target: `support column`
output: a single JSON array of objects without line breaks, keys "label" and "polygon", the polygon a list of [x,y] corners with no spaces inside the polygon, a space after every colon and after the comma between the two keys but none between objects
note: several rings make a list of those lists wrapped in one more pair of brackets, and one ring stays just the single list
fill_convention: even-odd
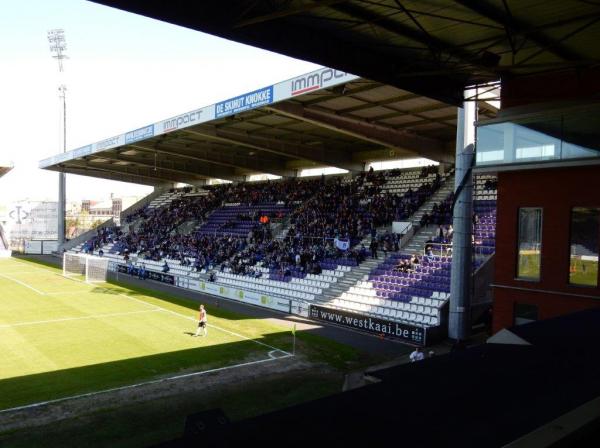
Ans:
[{"label": "support column", "polygon": [[65,237],[66,231],[65,219],[66,211],[66,174],[60,171],[59,176],[58,206],[57,214],[58,212],[58,226],[57,230],[58,236],[58,246],[59,252],[62,248],[62,247],[66,241]]},{"label": "support column", "polygon": [[[472,177],[470,169],[474,155],[474,142],[477,105],[475,101],[466,101],[463,109],[458,109],[456,153],[455,188],[455,204],[453,216],[453,247],[448,334],[450,338],[458,341],[464,340],[470,335],[471,323],[471,290],[472,256]],[[465,98],[471,95],[465,92]],[[464,185],[462,189],[458,190],[460,185]]]}]

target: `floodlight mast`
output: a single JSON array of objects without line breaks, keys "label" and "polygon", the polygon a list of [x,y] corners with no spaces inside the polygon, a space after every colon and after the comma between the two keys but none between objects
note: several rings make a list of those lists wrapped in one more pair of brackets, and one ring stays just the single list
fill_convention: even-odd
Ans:
[{"label": "floodlight mast", "polygon": [[[58,214],[58,250],[62,248],[65,242],[66,227],[65,224],[66,200],[66,173],[59,171]],[[64,53],[67,47],[65,35],[63,29],[51,29],[47,34],[51,52],[53,57],[58,61],[59,73],[64,73],[63,60],[69,57]],[[65,84],[60,84],[59,89],[59,97],[62,103],[62,114],[63,118],[62,139],[63,153],[66,152],[66,93],[67,88]]]}]

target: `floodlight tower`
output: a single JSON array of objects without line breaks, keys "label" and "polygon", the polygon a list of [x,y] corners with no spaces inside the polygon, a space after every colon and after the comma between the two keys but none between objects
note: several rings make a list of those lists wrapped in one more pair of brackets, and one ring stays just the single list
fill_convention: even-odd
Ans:
[{"label": "floodlight tower", "polygon": [[[66,49],[66,40],[63,29],[53,29],[48,32],[48,40],[50,44],[50,50],[53,56],[58,62],[59,74],[64,73],[63,61],[68,56],[64,53]],[[58,245],[60,249],[65,242],[65,223],[66,201],[66,174],[63,172],[59,172],[59,186],[58,209]],[[66,152],[66,85],[62,82],[58,88],[60,98],[62,105],[62,113],[63,123],[62,136],[63,152]]]}]

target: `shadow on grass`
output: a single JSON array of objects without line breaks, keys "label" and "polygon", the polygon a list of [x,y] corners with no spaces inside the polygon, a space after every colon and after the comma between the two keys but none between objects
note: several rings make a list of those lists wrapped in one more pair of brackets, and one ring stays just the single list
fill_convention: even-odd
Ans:
[{"label": "shadow on grass", "polygon": [[[256,344],[252,339],[163,353],[48,372],[21,376],[0,380],[0,410],[87,393],[99,391],[197,371],[221,368],[255,360],[267,360],[269,348]],[[253,369],[252,364],[235,368],[238,369]]]}]

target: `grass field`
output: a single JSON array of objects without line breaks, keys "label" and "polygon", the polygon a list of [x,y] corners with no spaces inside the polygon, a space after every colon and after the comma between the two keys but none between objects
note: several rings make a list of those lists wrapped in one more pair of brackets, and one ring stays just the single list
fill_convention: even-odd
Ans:
[{"label": "grass field", "polygon": [[251,368],[253,363],[277,362],[277,358],[290,356],[291,338],[289,331],[259,319],[248,319],[207,307],[209,318],[208,337],[190,337],[196,328],[197,304],[157,296],[106,283],[92,285],[63,277],[58,269],[23,260],[0,260],[0,357],[2,364],[0,371],[0,411],[42,402],[188,374],[201,374],[212,369]]},{"label": "grass field", "polygon": [[598,273],[598,261],[583,260],[578,257],[571,257],[570,270],[569,282],[575,285],[595,287],[597,285]]}]

